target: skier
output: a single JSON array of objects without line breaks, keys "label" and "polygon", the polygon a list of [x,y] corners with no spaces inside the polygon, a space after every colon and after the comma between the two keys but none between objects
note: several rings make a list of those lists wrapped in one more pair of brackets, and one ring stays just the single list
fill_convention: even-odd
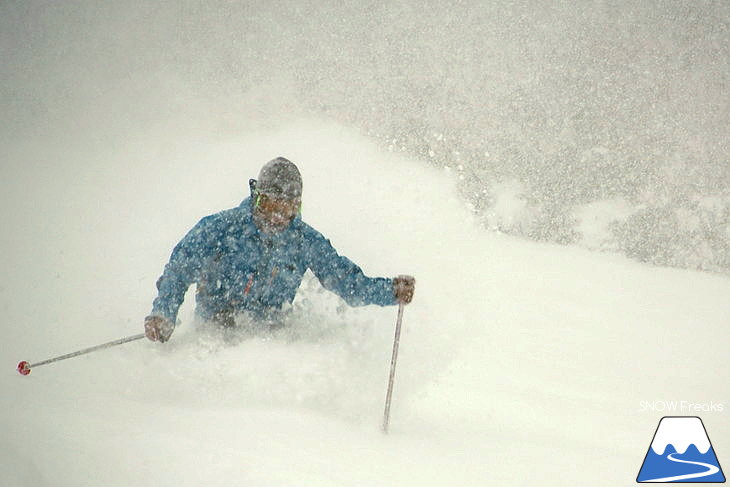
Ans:
[{"label": "skier", "polygon": [[280,156],[264,165],[257,180],[250,180],[251,195],[237,207],[202,218],[175,247],[162,275],[157,282],[158,296],[154,301],[151,314],[145,318],[145,335],[152,341],[166,342],[173,333],[179,308],[190,285],[196,282],[196,316],[203,322],[225,330],[236,329],[236,318],[274,327],[282,325],[306,270],[310,268],[325,288],[336,293],[352,306],[372,304],[383,306],[412,302],[415,286],[415,278],[403,275],[393,278],[372,278],[365,276],[360,268],[344,256],[340,256],[325,237],[301,220],[302,178],[296,165]]}]

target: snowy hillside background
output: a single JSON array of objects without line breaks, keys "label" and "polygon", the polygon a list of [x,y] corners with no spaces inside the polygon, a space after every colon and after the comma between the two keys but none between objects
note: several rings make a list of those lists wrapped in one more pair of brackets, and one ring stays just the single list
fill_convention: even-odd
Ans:
[{"label": "snowy hillside background", "polygon": [[[1,106],[0,169],[2,361],[0,407],[0,478],[9,485],[434,485],[502,483],[529,485],[633,482],[662,412],[642,412],[641,400],[724,404],[724,411],[683,411],[702,416],[721,464],[727,463],[730,397],[726,371],[730,285],[728,278],[728,34],[727,2],[585,2],[581,6],[523,1],[444,5],[403,2],[390,6],[358,2],[239,5],[229,2],[32,2],[0,3]],[[35,361],[138,332],[155,292],[154,284],[174,244],[201,216],[239,204],[262,163],[280,154],[299,163],[305,178],[304,217],[371,275],[413,274],[419,279],[416,301],[407,309],[390,436],[379,433],[395,316],[394,308],[347,309],[308,279],[296,302],[301,325],[293,334],[226,347],[195,332],[188,302],[175,340],[163,346],[142,342],[40,368],[24,379],[13,370],[19,359]]]},{"label": "snowy hillside background", "polygon": [[[128,2],[68,1],[2,2],[2,28],[4,140],[28,139],[29,132],[46,140],[62,125],[80,137],[92,127],[102,151],[109,151],[108,137],[130,141],[130,134],[183,126],[233,136],[306,116],[324,117],[358,129],[385,149],[408,154],[425,164],[449,171],[459,183],[459,193],[485,228],[543,241],[580,244],[590,248],[617,251],[645,262],[725,272],[730,268],[730,8],[725,0],[690,2],[592,0],[548,3],[535,0],[498,0],[487,2],[292,2],[154,1]],[[70,144],[70,134],[63,134],[61,143]]]}]

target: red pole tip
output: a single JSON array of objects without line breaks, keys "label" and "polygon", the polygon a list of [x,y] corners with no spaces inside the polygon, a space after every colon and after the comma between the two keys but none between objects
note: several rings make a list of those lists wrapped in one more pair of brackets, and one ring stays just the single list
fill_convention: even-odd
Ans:
[{"label": "red pole tip", "polygon": [[18,372],[22,375],[29,375],[31,371],[31,367],[29,363],[26,361],[22,361],[18,364],[17,368]]}]

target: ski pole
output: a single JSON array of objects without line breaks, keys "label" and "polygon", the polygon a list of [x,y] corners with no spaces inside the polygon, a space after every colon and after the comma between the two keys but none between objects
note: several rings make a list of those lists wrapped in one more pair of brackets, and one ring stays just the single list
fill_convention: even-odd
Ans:
[{"label": "ski pole", "polygon": [[31,371],[32,367],[36,367],[63,360],[90,353],[99,350],[119,345],[144,338],[146,334],[142,333],[143,334],[134,335],[81,350],[32,364],[26,361],[21,361],[16,368],[21,375],[29,375]]},{"label": "ski pole", "polygon": [[382,428],[384,433],[388,433],[390,410],[394,380],[396,363],[397,359],[400,336],[402,320],[404,309],[404,305],[401,301],[399,304],[392,355],[390,370],[389,381],[386,398],[384,416]]}]

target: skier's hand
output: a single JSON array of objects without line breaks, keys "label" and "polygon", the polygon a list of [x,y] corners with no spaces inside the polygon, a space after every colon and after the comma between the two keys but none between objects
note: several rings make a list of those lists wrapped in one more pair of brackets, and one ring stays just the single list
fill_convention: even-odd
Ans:
[{"label": "skier's hand", "polygon": [[152,341],[158,341],[162,343],[166,342],[172,334],[174,329],[174,325],[170,321],[163,317],[159,316],[147,316],[144,323],[145,329],[145,334],[148,339]]},{"label": "skier's hand", "polygon": [[409,304],[413,298],[415,287],[415,278],[407,275],[401,275],[393,279],[394,296],[399,303]]}]

